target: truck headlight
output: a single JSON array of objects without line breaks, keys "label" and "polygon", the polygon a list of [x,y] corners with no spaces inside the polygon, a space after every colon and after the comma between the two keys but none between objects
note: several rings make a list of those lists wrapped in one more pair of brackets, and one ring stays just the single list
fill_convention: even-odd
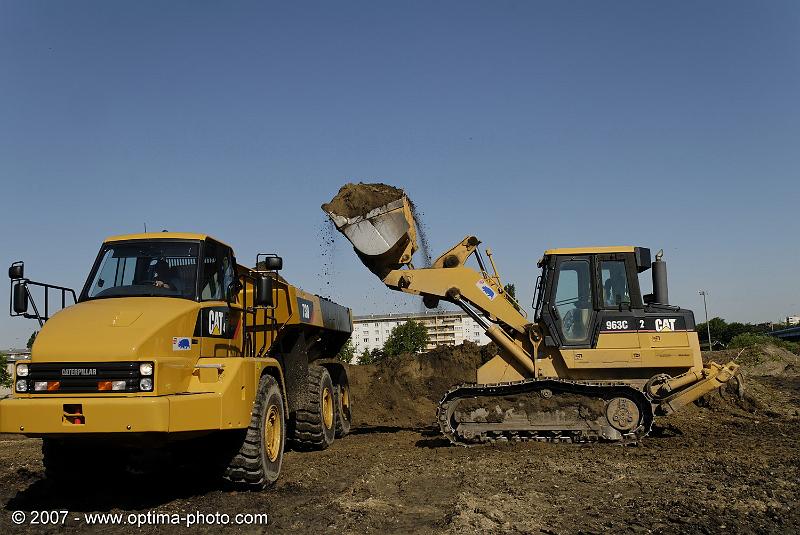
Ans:
[{"label": "truck headlight", "polygon": [[29,374],[29,368],[28,364],[17,364],[16,369],[16,375],[19,377],[27,377]]},{"label": "truck headlight", "polygon": [[153,363],[146,362],[148,363],[141,363],[139,369],[140,375],[145,376],[151,376],[153,373]]},{"label": "truck headlight", "polygon": [[153,383],[151,378],[141,378],[139,384],[141,392],[142,391],[152,391],[153,389]]},{"label": "truck headlight", "polygon": [[23,380],[18,380],[16,383],[16,391],[19,392],[27,392],[28,388],[28,386],[27,381]]},{"label": "truck headlight", "polygon": [[114,391],[122,391],[126,390],[127,386],[127,382],[124,380],[118,380],[112,382],[112,386],[111,390]]}]

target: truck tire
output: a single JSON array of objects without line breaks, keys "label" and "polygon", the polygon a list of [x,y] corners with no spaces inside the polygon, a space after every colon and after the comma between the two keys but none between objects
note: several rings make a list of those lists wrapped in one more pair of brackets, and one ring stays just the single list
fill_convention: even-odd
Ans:
[{"label": "truck tire", "polygon": [[292,430],[293,446],[300,450],[324,450],[334,441],[336,424],[335,393],[331,377],[326,368],[313,364],[309,366],[308,389],[304,405],[297,410],[294,416]]},{"label": "truck tire", "polygon": [[344,382],[337,384],[335,388],[336,400],[336,422],[335,437],[340,438],[349,435],[352,421],[352,399],[349,384],[345,377]]},{"label": "truck tire", "polygon": [[259,387],[253,407],[250,424],[242,442],[225,469],[224,478],[233,484],[254,490],[261,490],[273,484],[278,478],[280,473],[286,437],[285,414],[283,396],[277,380],[269,375],[265,375],[260,379]]}]

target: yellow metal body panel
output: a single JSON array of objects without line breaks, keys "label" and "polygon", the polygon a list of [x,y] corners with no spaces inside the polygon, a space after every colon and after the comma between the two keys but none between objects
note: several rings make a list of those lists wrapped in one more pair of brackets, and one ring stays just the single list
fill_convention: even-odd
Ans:
[{"label": "yellow metal body panel", "polygon": [[[63,398],[13,398],[0,401],[0,433],[50,434],[115,433],[144,432],[169,432],[170,410],[170,402],[168,397],[140,397],[136,398],[118,397],[113,398],[109,397]],[[64,403],[80,404],[85,418],[85,425],[70,424],[65,418]]]},{"label": "yellow metal body panel", "polygon": [[158,232],[156,233],[139,233],[111,236],[106,238],[103,242],[112,242],[134,240],[172,239],[193,240],[201,241],[209,238],[223,245],[230,246],[219,240],[207,234],[197,233],[171,232]]},{"label": "yellow metal body panel", "polygon": [[516,370],[511,362],[508,362],[499,355],[497,355],[480,367],[477,371],[477,382],[480,384],[490,384],[504,382],[518,381],[524,379],[523,375]]}]

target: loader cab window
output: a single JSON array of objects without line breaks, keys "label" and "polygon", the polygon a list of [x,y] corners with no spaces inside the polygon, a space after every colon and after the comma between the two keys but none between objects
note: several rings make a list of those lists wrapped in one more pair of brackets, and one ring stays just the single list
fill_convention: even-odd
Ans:
[{"label": "loader cab window", "polygon": [[197,275],[197,263],[199,243],[186,241],[150,240],[135,240],[123,242],[112,242],[104,244],[82,294],[81,300],[118,297],[174,297],[194,299],[196,294],[195,283]]},{"label": "loader cab window", "polygon": [[608,260],[600,262],[600,270],[603,306],[606,308],[616,308],[623,304],[630,304],[631,300],[628,285],[625,263],[623,260]]},{"label": "loader cab window", "polygon": [[561,261],[558,267],[554,304],[558,312],[556,323],[566,344],[576,344],[586,341],[589,336],[589,326],[593,310],[592,301],[590,267],[588,259]]},{"label": "loader cab window", "polygon": [[231,286],[235,276],[235,261],[230,248],[216,242],[209,240],[205,242],[202,275],[200,289],[200,300],[235,300],[235,295],[230,294]]}]

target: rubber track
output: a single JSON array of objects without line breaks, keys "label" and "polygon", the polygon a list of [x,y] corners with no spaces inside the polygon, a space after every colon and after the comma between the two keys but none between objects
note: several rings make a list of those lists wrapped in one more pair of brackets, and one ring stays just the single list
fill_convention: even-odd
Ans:
[{"label": "rubber track", "polygon": [[[630,433],[624,434],[619,442],[626,444],[634,444],[650,432],[654,417],[653,406],[644,394],[639,390],[623,383],[599,383],[553,379],[529,379],[521,381],[486,385],[467,383],[456,386],[446,393],[438,405],[437,416],[441,432],[454,444],[466,446],[476,444],[500,441],[515,441],[532,440],[562,442],[575,442],[573,432],[565,430],[563,436],[553,431],[540,431],[533,429],[528,432],[510,431],[499,435],[494,430],[477,438],[466,438],[460,435],[457,430],[453,429],[447,416],[449,405],[457,400],[465,398],[479,398],[483,396],[495,396],[518,395],[537,391],[543,389],[550,389],[555,397],[560,394],[574,394],[599,397],[610,399],[614,397],[625,397],[636,403],[642,417],[642,424]],[[589,435],[578,442],[600,441],[602,437]]]},{"label": "rubber track", "polygon": [[304,407],[296,411],[292,429],[292,443],[295,448],[303,450],[321,449],[325,447],[324,426],[322,419],[321,394],[320,388],[323,374],[327,371],[323,366],[309,365],[307,403]]}]

